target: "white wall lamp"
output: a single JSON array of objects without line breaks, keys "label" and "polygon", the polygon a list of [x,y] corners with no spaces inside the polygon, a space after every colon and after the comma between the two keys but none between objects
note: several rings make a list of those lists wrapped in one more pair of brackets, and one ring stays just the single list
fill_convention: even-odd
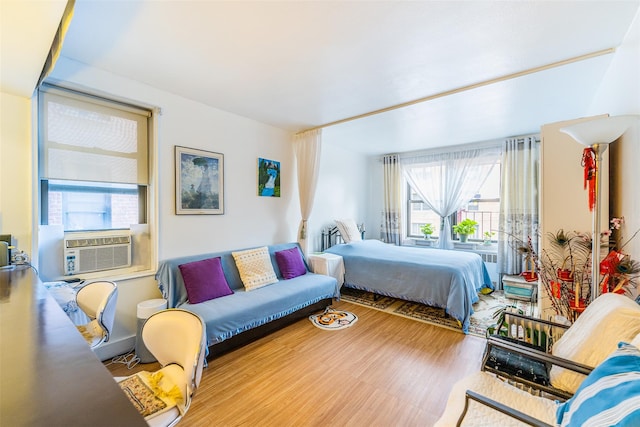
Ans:
[{"label": "white wall lamp", "polygon": [[592,150],[585,149],[583,156],[583,164],[585,168],[585,180],[589,179],[590,193],[589,207],[592,212],[592,266],[591,301],[599,296],[600,270],[601,231],[600,198],[600,164],[602,160],[602,155],[606,150],[609,144],[618,139],[632,124],[640,119],[639,115],[620,115],[622,116],[606,117],[579,123],[561,128],[560,131],[567,134],[580,143]]}]

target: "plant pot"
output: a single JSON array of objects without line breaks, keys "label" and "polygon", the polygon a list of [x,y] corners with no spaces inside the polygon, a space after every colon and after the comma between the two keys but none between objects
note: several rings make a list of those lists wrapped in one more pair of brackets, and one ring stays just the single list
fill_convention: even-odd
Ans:
[{"label": "plant pot", "polygon": [[464,234],[461,234],[460,237],[460,242],[465,243],[466,243],[468,239],[468,235]]},{"label": "plant pot", "polygon": [[525,279],[525,281],[530,282],[536,281],[538,280],[538,276],[536,272],[534,271],[524,271],[519,275]]},{"label": "plant pot", "polygon": [[557,273],[558,279],[559,279],[566,282],[573,282],[573,271],[566,269],[559,269],[561,268],[557,269]]},{"label": "plant pot", "polygon": [[425,234],[424,237],[425,240],[431,240],[431,235],[429,235]]}]

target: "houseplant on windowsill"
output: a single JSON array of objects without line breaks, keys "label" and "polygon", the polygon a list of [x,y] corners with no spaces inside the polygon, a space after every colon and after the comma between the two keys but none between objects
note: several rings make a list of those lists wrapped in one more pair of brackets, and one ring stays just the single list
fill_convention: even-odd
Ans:
[{"label": "houseplant on windowsill", "polygon": [[491,245],[492,241],[492,236],[495,235],[495,232],[489,231],[485,231],[483,234],[483,244],[487,246]]},{"label": "houseplant on windowsill", "polygon": [[425,240],[430,240],[430,238],[434,231],[433,226],[431,223],[427,223],[420,227],[421,232],[424,234]]},{"label": "houseplant on windowsill", "polygon": [[469,234],[474,234],[479,223],[471,219],[467,218],[452,227],[453,231],[460,236],[460,242],[466,242]]}]

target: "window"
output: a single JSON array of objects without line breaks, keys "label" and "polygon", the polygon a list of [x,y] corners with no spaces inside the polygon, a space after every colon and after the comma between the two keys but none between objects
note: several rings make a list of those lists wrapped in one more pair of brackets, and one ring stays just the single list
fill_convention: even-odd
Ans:
[{"label": "window", "polygon": [[424,234],[419,230],[423,225],[430,222],[433,226],[434,232],[431,237],[437,238],[440,234],[440,216],[426,206],[415,191],[407,183],[408,205],[407,211],[408,213],[408,237],[424,237]]},{"label": "window", "polygon": [[[484,231],[492,232],[498,229],[498,224],[500,204],[500,162],[499,159],[477,195],[449,218],[452,225],[465,219],[470,218],[478,222],[478,229],[474,235],[468,237],[472,240],[482,240]],[[407,221],[408,227],[407,231],[408,237],[420,238],[424,237],[419,228],[426,223],[433,223],[434,231],[433,237],[438,237],[440,233],[440,217],[425,205],[414,190],[407,183]]]},{"label": "window", "polygon": [[46,194],[47,201],[43,205],[43,222],[49,225],[63,225],[65,231],[101,230],[110,229],[127,229],[133,224],[145,223],[144,206],[145,187],[129,184],[96,183],[73,181],[49,180],[42,180],[43,193]]},{"label": "window", "polygon": [[39,222],[41,226],[38,235],[39,257],[39,271],[43,280],[59,280],[62,276],[82,274],[82,278],[94,278],[149,270],[155,261],[149,214],[153,215],[148,196],[150,183],[149,170],[150,133],[153,117],[150,110],[107,99],[45,84],[38,91],[38,138]]},{"label": "window", "polygon": [[96,97],[46,86],[40,92],[40,138],[39,142],[40,160],[39,166],[40,188],[40,224],[45,225],[63,225],[65,231],[75,231],[127,229],[133,224],[143,224],[147,222],[147,203],[146,199],[148,180],[148,120],[151,112]]}]

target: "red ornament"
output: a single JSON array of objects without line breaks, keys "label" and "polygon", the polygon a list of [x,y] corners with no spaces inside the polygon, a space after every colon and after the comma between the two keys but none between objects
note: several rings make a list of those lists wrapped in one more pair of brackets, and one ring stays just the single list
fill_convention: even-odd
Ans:
[{"label": "red ornament", "polygon": [[582,163],[581,163],[584,168],[584,189],[588,187],[589,205],[589,210],[592,212],[595,206],[596,188],[596,174],[597,168],[595,151],[590,147],[588,147],[583,150]]}]

